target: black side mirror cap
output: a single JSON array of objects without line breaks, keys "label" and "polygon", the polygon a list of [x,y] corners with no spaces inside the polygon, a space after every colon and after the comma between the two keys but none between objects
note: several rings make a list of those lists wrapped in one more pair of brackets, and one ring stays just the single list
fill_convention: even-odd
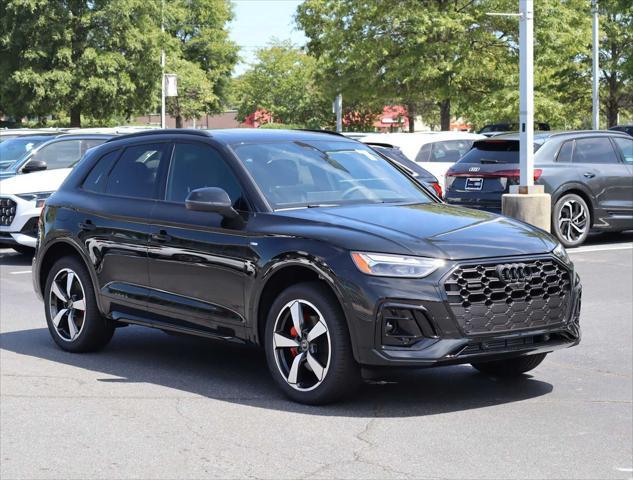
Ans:
[{"label": "black side mirror cap", "polygon": [[225,190],[215,187],[206,187],[191,191],[185,200],[185,204],[187,209],[195,211],[201,211],[217,213],[228,219],[233,219],[239,217],[238,213],[233,207],[229,196]]},{"label": "black side mirror cap", "polygon": [[22,173],[29,173],[38,171],[42,171],[47,169],[47,162],[33,158],[27,162],[22,169]]}]

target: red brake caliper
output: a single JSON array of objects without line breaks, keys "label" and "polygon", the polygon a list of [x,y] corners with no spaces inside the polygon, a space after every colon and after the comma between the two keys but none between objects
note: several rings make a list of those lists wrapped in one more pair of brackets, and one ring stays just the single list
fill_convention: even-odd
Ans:
[{"label": "red brake caliper", "polygon": [[[296,338],[298,335],[298,333],[295,327],[293,325],[291,329],[290,328],[290,333],[293,338]],[[298,354],[298,349],[295,347],[293,347],[289,349],[293,358],[297,356]]]}]

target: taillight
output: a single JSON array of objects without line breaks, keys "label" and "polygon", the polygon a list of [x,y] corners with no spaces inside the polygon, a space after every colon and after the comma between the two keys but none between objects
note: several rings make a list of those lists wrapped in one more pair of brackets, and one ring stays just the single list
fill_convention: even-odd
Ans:
[{"label": "taillight", "polygon": [[430,184],[432,185],[432,186],[438,196],[438,197],[442,198],[443,194],[441,186],[436,182],[434,182]]}]

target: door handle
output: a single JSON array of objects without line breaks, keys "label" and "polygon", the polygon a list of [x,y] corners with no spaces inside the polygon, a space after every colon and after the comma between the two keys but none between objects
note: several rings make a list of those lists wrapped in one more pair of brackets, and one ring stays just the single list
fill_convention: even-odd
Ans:
[{"label": "door handle", "polygon": [[589,178],[593,178],[597,175],[594,173],[590,172],[586,172],[582,175],[585,177],[591,179]]},{"label": "door handle", "polygon": [[96,229],[96,225],[90,220],[89,219],[79,223],[79,227],[81,230],[88,231],[92,231]]},{"label": "door handle", "polygon": [[152,233],[150,236],[152,240],[159,242],[167,242],[171,241],[172,237],[170,235],[169,236],[165,230],[161,230],[157,233]]}]

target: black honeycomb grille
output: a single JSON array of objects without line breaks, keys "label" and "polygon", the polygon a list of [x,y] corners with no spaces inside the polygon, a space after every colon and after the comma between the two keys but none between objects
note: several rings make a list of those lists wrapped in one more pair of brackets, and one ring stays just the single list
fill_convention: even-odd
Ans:
[{"label": "black honeycomb grille", "polygon": [[0,226],[10,226],[14,219],[16,211],[16,202],[9,198],[0,198]]},{"label": "black honeycomb grille", "polygon": [[449,304],[459,324],[467,335],[503,332],[551,326],[565,321],[571,299],[571,284],[569,271],[553,259],[539,259],[526,261],[503,263],[460,265],[453,271],[444,284]]}]

